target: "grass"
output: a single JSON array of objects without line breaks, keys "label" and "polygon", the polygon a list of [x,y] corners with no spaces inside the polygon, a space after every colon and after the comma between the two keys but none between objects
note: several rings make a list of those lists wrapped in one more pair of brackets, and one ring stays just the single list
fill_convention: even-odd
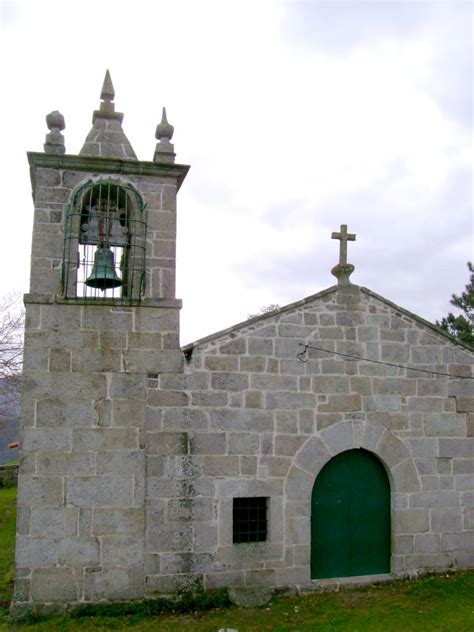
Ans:
[{"label": "grass", "polygon": [[16,487],[8,487],[6,488],[0,488],[0,608],[7,608],[11,599],[13,588],[14,557],[16,522]]},{"label": "grass", "polygon": [[[210,611],[176,615],[170,614],[149,614],[151,608],[135,603],[128,608],[128,614],[117,615],[125,610],[122,605],[82,611],[82,616],[61,616],[37,618],[19,623],[7,622],[7,607],[12,593],[13,557],[15,514],[15,489],[0,489],[0,598],[3,611],[0,615],[0,631],[46,632],[64,630],[98,631],[115,630],[174,632],[216,632],[221,628],[234,628],[241,632],[432,632],[474,632],[474,570],[427,577],[418,580],[402,581],[334,592],[289,598],[275,598],[267,607],[245,609],[235,607],[214,609]],[[1,614],[5,615],[2,623]]]}]

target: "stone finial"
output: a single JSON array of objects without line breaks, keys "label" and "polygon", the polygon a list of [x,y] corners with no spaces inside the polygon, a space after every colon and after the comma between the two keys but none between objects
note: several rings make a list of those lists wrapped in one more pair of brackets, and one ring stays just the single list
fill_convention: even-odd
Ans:
[{"label": "stone finial", "polygon": [[115,93],[114,89],[109,70],[107,68],[105,76],[100,97],[102,101],[113,101],[115,97]]},{"label": "stone finial", "polygon": [[166,109],[164,106],[162,109],[162,118],[161,122],[157,125],[155,135],[156,139],[160,140],[164,139],[171,140],[174,132],[174,127],[168,122],[166,113]]},{"label": "stone finial", "polygon": [[355,268],[353,265],[347,262],[347,241],[356,241],[356,234],[351,234],[347,232],[347,225],[340,225],[340,232],[333,232],[331,236],[332,239],[338,239],[340,242],[340,246],[339,263],[332,268],[331,272],[338,280],[338,285],[346,285],[344,286],[352,285],[349,278]]},{"label": "stone finial", "polygon": [[46,136],[44,146],[45,153],[52,154],[65,154],[64,136],[60,132],[65,129],[65,120],[63,115],[58,111],[52,111],[46,117],[47,126],[50,131]]},{"label": "stone finial", "polygon": [[115,105],[113,101],[115,97],[115,92],[109,70],[107,70],[105,74],[100,96],[101,100],[99,109],[94,111],[92,119],[93,126],[88,135],[82,148],[78,155],[110,158],[131,159],[136,160],[137,157],[131,145],[122,128],[123,113],[115,112]]},{"label": "stone finial", "polygon": [[174,127],[168,122],[166,114],[166,108],[163,106],[162,113],[162,117],[161,122],[157,125],[155,135],[156,139],[159,141],[156,146],[153,160],[156,162],[173,163],[175,159],[174,146],[170,141],[174,132]]},{"label": "stone finial", "polygon": [[63,115],[58,111],[53,111],[46,116],[46,120],[47,126],[49,130],[57,129],[57,130],[61,131],[65,129],[65,120]]},{"label": "stone finial", "polygon": [[93,122],[94,124],[97,118],[108,119],[116,119],[121,123],[123,120],[123,113],[115,112],[115,104],[113,103],[115,96],[115,92],[109,70],[106,70],[100,97],[101,99],[99,110],[95,110],[93,114]]}]

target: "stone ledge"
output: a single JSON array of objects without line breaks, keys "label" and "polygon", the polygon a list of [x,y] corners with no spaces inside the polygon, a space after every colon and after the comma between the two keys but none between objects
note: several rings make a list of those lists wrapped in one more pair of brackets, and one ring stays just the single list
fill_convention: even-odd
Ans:
[{"label": "stone ledge", "polygon": [[33,189],[35,189],[35,174],[36,168],[65,169],[72,171],[81,171],[105,174],[117,174],[175,178],[179,189],[189,170],[188,165],[139,161],[135,159],[126,159],[85,156],[66,154],[60,155],[35,152],[27,152],[30,168],[30,172]]},{"label": "stone ledge", "polygon": [[64,298],[56,295],[27,293],[23,297],[24,304],[64,305],[70,305],[74,306],[81,305],[96,306],[103,307],[107,306],[112,307],[129,307],[152,308],[176,308],[181,309],[183,300],[171,298],[154,298],[134,299],[130,300],[124,299],[102,299],[72,298]]},{"label": "stone ledge", "polygon": [[311,580],[312,588],[309,586],[302,586],[299,590],[299,594],[304,594],[308,592],[322,592],[337,591],[343,587],[355,587],[369,585],[377,583],[386,583],[394,581],[398,579],[397,575],[390,573],[385,574],[369,575],[342,578],[320,579]]}]

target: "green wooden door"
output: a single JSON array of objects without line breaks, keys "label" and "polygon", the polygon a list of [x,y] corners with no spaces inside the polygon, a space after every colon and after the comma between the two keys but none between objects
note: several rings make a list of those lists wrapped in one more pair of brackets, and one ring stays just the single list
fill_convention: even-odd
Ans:
[{"label": "green wooden door", "polygon": [[344,577],[385,573],[390,572],[390,486],[385,469],[377,458],[365,450],[354,449],[342,453],[333,458],[320,472],[313,487],[312,500],[312,520],[311,578],[319,578]]}]

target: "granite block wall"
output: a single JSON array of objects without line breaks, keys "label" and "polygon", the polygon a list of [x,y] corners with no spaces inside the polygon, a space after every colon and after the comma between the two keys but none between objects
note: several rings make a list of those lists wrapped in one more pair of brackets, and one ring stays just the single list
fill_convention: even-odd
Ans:
[{"label": "granite block wall", "polygon": [[[473,381],[465,378],[472,375],[472,354],[412,315],[367,290],[353,286],[348,289],[332,289],[270,315],[237,326],[186,347],[185,373],[162,375],[148,383],[148,409],[154,420],[147,439],[149,471],[147,496],[156,518],[148,521],[146,552],[147,593],[171,591],[182,582],[203,583],[206,588],[257,584],[276,585],[298,584],[310,587],[311,493],[317,474],[332,456],[349,449],[363,448],[375,454],[385,466],[391,484],[392,520],[391,572],[400,575],[431,570],[468,567],[474,564],[473,496],[474,488]],[[262,496],[269,498],[269,534],[266,542],[234,544],[232,540],[232,498]],[[301,343],[313,346],[300,359]],[[358,361],[332,352],[365,358]]]},{"label": "granite block wall", "polygon": [[[30,154],[35,209],[30,294],[25,296],[26,316],[18,506],[16,561],[16,584],[12,613],[18,616],[39,608],[58,608],[71,603],[144,597],[144,568],[146,464],[145,457],[148,376],[182,371],[183,356],[179,348],[179,301],[175,299],[175,251],[177,167],[169,167],[164,174],[158,165],[137,163],[129,165],[130,174],[125,178],[123,161]],[[66,209],[77,187],[85,182],[110,179],[119,184],[132,184],[148,204],[147,259],[147,283],[144,298],[136,302],[64,298],[61,279]],[[137,175],[148,168],[149,175]]]}]

